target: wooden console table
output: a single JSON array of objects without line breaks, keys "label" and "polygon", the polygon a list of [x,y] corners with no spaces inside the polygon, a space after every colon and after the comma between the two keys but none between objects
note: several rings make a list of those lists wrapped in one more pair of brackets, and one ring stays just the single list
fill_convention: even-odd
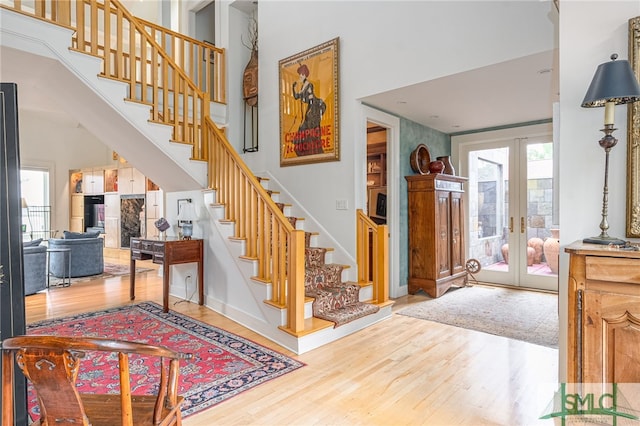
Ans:
[{"label": "wooden console table", "polygon": [[163,311],[168,313],[169,291],[169,274],[171,265],[198,262],[198,276],[197,280],[198,294],[198,304],[203,306],[204,302],[203,279],[203,239],[197,239],[184,240],[177,237],[164,237],[162,238],[131,238],[130,243],[131,252],[130,267],[130,299],[135,300],[135,266],[136,260],[152,260],[154,263],[163,265]]}]

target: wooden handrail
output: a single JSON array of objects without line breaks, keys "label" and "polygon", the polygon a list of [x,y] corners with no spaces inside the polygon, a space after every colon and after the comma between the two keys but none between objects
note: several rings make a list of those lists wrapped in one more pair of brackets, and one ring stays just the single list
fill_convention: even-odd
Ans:
[{"label": "wooden handrail", "polygon": [[389,257],[388,250],[388,225],[378,225],[371,220],[360,208],[356,213],[356,224],[357,252],[356,259],[358,275],[358,282],[363,283],[371,282],[373,286],[373,302],[379,304],[385,303],[389,301],[388,286],[388,261]]},{"label": "wooden handrail", "polygon": [[280,308],[287,308],[287,325],[283,328],[292,333],[301,333],[304,329],[304,261],[305,239],[304,231],[295,229],[230,144],[222,132],[211,120],[207,119],[205,123],[210,144],[211,160],[209,164],[209,187],[215,189],[218,203],[225,205],[225,220],[235,223],[235,238],[245,240],[245,257],[257,261],[257,275],[252,278],[258,281],[272,284],[272,296],[267,302]]}]

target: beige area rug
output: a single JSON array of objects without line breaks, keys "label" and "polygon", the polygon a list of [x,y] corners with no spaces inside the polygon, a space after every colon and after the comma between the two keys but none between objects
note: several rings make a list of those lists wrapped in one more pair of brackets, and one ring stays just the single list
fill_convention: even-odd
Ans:
[{"label": "beige area rug", "polygon": [[557,295],[548,293],[494,287],[470,286],[471,287],[453,288],[439,298],[426,300],[398,311],[398,314],[441,323],[524,341],[553,348],[558,348],[558,318]]},{"label": "beige area rug", "polygon": [[[71,278],[71,284],[89,281],[99,279],[105,279],[119,276],[128,275],[130,274],[130,266],[128,265],[108,263],[104,262],[104,272],[101,274],[83,277]],[[51,284],[49,285],[53,286],[61,284],[61,279],[52,276],[50,279]],[[152,268],[136,267],[136,274],[153,270]]]}]

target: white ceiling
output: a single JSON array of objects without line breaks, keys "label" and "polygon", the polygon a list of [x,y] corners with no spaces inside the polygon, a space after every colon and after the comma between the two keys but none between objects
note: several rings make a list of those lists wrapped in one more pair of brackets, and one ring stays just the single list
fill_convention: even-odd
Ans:
[{"label": "white ceiling", "polygon": [[405,87],[366,97],[361,99],[365,104],[408,119],[447,134],[456,133],[548,119],[552,118],[552,104],[558,101],[559,97],[557,50],[533,55]]}]

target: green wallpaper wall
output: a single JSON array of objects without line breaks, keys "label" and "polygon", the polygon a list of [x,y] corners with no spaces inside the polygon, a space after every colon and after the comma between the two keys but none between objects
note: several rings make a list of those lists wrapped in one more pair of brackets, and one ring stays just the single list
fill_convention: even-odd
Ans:
[{"label": "green wallpaper wall", "polygon": [[398,182],[400,206],[399,227],[399,268],[400,286],[406,286],[408,279],[408,215],[407,208],[408,204],[407,189],[407,183],[403,176],[413,175],[415,174],[411,168],[410,163],[410,153],[420,144],[424,144],[428,147],[432,161],[439,156],[451,155],[451,140],[449,135],[400,117],[400,182]]}]

